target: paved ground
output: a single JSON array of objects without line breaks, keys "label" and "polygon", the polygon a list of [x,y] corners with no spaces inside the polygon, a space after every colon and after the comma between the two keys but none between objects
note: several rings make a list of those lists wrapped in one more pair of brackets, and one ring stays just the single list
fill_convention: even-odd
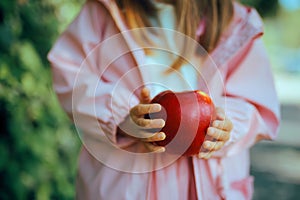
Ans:
[{"label": "paved ground", "polygon": [[255,192],[254,199],[257,200],[300,200],[300,104],[297,105],[282,105],[282,123],[280,133],[277,141],[273,142],[262,142],[256,145],[251,151],[251,156],[252,162],[251,171],[255,178]]}]

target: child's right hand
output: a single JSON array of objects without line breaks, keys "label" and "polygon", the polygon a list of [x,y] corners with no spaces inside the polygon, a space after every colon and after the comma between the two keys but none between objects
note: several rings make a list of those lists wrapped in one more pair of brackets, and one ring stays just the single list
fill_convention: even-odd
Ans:
[{"label": "child's right hand", "polygon": [[152,129],[160,129],[164,127],[165,123],[164,119],[144,119],[145,114],[157,112],[161,111],[161,105],[157,104],[150,104],[150,96],[148,88],[143,88],[141,92],[141,102],[137,105],[132,108],[129,115],[126,119],[121,125],[122,133],[128,135],[137,139],[143,142],[145,146],[149,151],[154,152],[160,153],[165,151],[165,148],[161,146],[157,146],[152,143],[154,142],[164,140],[166,136],[163,132],[152,133],[147,130]]}]

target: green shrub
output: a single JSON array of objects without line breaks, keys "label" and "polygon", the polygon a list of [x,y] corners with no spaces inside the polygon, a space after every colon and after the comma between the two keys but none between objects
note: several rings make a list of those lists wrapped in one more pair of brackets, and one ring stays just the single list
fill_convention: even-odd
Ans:
[{"label": "green shrub", "polygon": [[[52,89],[51,75],[49,65],[46,58],[47,53],[62,28],[67,22],[58,20],[66,20],[67,16],[54,15],[61,10],[61,5],[68,3],[57,1],[41,1],[37,0],[25,1],[1,0],[0,5],[0,100],[0,174],[1,178],[0,187],[0,199],[74,199],[74,183],[77,158],[80,142],[73,126],[61,108]],[[73,5],[78,9],[79,1]]]}]

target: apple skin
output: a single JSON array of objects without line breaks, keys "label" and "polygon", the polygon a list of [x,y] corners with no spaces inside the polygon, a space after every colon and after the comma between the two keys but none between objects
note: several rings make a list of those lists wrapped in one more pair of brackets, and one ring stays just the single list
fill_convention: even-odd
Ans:
[{"label": "apple skin", "polygon": [[165,132],[166,136],[165,140],[156,142],[154,143],[160,146],[166,146],[166,151],[170,153],[190,156],[198,154],[205,138],[207,129],[215,118],[215,107],[210,97],[205,93],[199,90],[180,92],[173,92],[169,90],[160,93],[152,99],[151,103],[159,103],[162,107],[162,111],[155,113],[151,113],[145,117],[149,119],[154,119],[161,118],[165,120],[165,126],[160,130],[152,130],[156,132],[159,131]]}]

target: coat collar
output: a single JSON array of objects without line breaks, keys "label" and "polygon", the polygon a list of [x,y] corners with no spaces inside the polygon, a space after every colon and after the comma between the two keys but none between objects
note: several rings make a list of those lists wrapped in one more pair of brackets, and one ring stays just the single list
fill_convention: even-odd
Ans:
[{"label": "coat collar", "polygon": [[145,56],[143,52],[144,51],[137,51],[141,49],[141,48],[135,41],[130,33],[129,29],[126,24],[125,21],[124,17],[115,0],[96,0],[98,1],[104,5],[109,12],[111,16],[116,24],[121,34],[122,34],[126,41],[128,46],[132,52],[133,55],[137,64],[139,65],[143,65],[143,61]]},{"label": "coat collar", "polygon": [[[223,65],[225,63],[242,48],[248,44],[252,39],[262,35],[263,32],[262,21],[258,14],[254,9],[247,7],[235,2],[234,5],[234,15],[233,19],[228,28],[224,33],[220,40],[219,44],[214,51],[210,55],[213,60],[218,67]],[[139,44],[135,43],[133,38],[128,32],[129,28],[126,26],[124,18],[121,11],[118,6],[115,0],[96,0],[103,4],[107,9],[110,13],[120,31],[124,36],[131,50],[140,49]],[[142,62],[144,55],[141,54],[141,51],[134,51],[133,53],[136,60],[138,64],[143,64]]]}]

